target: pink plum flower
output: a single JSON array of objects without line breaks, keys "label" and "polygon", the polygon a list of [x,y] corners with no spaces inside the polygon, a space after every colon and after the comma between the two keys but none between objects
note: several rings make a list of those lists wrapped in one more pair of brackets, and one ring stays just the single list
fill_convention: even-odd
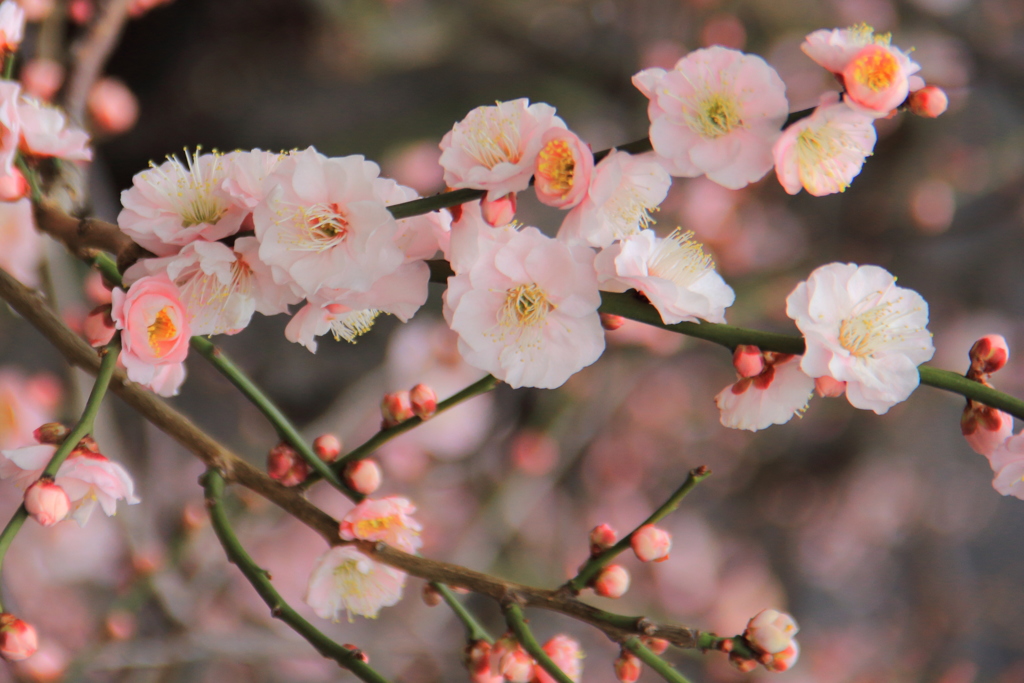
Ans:
[{"label": "pink plum flower", "polygon": [[139,113],[139,104],[137,99],[130,89],[121,80],[111,77],[104,77],[97,81],[90,90],[87,102],[87,108],[93,120],[102,131],[111,134],[121,134],[131,129],[136,123]]},{"label": "pink plum flower", "polygon": [[317,560],[308,583],[305,600],[320,618],[338,621],[342,609],[348,612],[349,621],[353,614],[375,619],[381,608],[394,605],[401,599],[406,577],[405,573],[386,565],[373,561],[351,546],[337,546],[329,550]]},{"label": "pink plum flower", "polygon": [[164,275],[142,277],[131,285],[127,293],[118,288],[113,291],[111,316],[117,328],[122,330],[120,361],[126,368],[129,379],[149,387],[162,396],[175,395],[184,379],[184,360],[188,351],[191,332],[186,307],[181,301],[178,288]]},{"label": "pink plum flower", "polygon": [[546,103],[531,104],[524,98],[493,105],[477,107],[444,136],[440,144],[442,152],[439,163],[444,169],[444,181],[450,188],[474,188],[488,191],[488,199],[494,200],[510,193],[527,189],[534,170],[535,161],[545,141],[544,136],[552,128],[565,128],[564,122],[555,115],[555,109]]},{"label": "pink plum flower", "polygon": [[88,133],[70,124],[63,113],[58,109],[28,95],[23,95],[19,101],[18,114],[21,121],[21,148],[33,156],[53,157],[74,161],[90,161],[92,157]]},{"label": "pink plum flower", "polygon": [[14,158],[18,151],[21,133],[21,121],[18,104],[20,99],[21,89],[20,84],[15,81],[0,80],[0,170],[2,174],[8,176],[14,172]]},{"label": "pink plum flower", "polygon": [[410,516],[417,509],[406,498],[390,496],[385,498],[375,500],[367,499],[360,503],[343,517],[340,527],[340,537],[345,540],[356,540],[381,541],[411,554],[423,545],[419,536],[422,526]]},{"label": "pink plum flower", "polygon": [[[578,642],[569,636],[559,633],[544,644],[543,650],[562,671],[573,681],[580,681],[582,673],[582,662],[584,655]],[[554,683],[554,678],[538,665],[535,670],[535,683]]]},{"label": "pink plum flower", "polygon": [[232,197],[222,186],[227,178],[228,164],[223,154],[200,154],[198,149],[191,154],[186,151],[186,164],[171,156],[163,163],[133,176],[133,187],[121,193],[122,210],[118,217],[118,226],[141,246],[159,256],[173,255],[186,245],[200,238],[210,241],[216,241],[236,234],[249,210],[235,202]]},{"label": "pink plum flower", "polygon": [[996,448],[989,458],[992,469],[995,474],[993,485],[996,491],[1005,496],[1009,495],[1024,500],[1024,431],[1005,440],[1001,445]]},{"label": "pink plum flower", "polygon": [[60,397],[60,385],[53,376],[42,374],[28,378],[15,370],[5,368],[0,371],[0,448],[16,448],[36,443],[34,431],[42,424],[51,420]]},{"label": "pink plum flower", "polygon": [[773,167],[771,149],[788,114],[785,84],[774,70],[761,58],[718,46],[692,52],[680,60],[670,72],[659,68],[646,69],[633,76],[633,83],[649,99],[650,137],[654,149],[672,175],[683,177],[704,176],[730,189],[738,189],[763,177]]},{"label": "pink plum flower", "polygon": [[224,158],[228,168],[221,186],[236,202],[249,210],[253,209],[265,198],[266,194],[273,186],[267,186],[266,179],[274,172],[279,162],[288,155],[256,149],[249,151],[237,151],[226,154]]},{"label": "pink plum flower", "polygon": [[563,209],[571,209],[583,200],[589,188],[594,167],[592,150],[576,135],[567,129],[552,128],[542,137],[543,145],[537,156],[534,174],[534,186],[539,200],[547,205]]},{"label": "pink plum flower", "polygon": [[920,383],[917,366],[929,360],[935,352],[928,329],[928,304],[916,291],[895,286],[896,278],[880,267],[834,263],[816,268],[805,282],[800,282],[787,299],[787,315],[794,320],[805,337],[806,351],[801,360],[801,369],[812,378],[827,376],[846,383],[846,396],[853,406],[883,414],[892,406],[906,399]]},{"label": "pink plum flower", "polygon": [[864,23],[847,29],[819,30],[808,35],[800,48],[813,60],[842,79],[845,89],[847,102],[856,109],[877,118],[887,115],[907,98],[910,88],[910,76],[920,70],[920,65],[910,59],[907,54],[890,44],[891,34],[875,34],[873,29]]},{"label": "pink plum flower", "polygon": [[666,238],[658,238],[652,230],[645,230],[605,249],[596,256],[595,264],[601,289],[605,291],[623,292],[633,288],[644,295],[658,311],[664,323],[673,324],[684,321],[696,322],[700,319],[717,323],[725,323],[725,309],[735,301],[734,292],[714,269],[714,262],[704,252],[701,244],[692,240],[693,233],[678,229]]},{"label": "pink plum flower", "polygon": [[312,353],[316,353],[318,346],[316,338],[330,332],[336,341],[343,340],[354,343],[357,337],[369,331],[381,312],[373,309],[354,310],[342,304],[325,302],[318,302],[315,298],[295,313],[285,329],[285,336],[289,341],[303,345]]},{"label": "pink plum flower", "polygon": [[632,155],[614,150],[594,168],[592,181],[582,202],[570,211],[563,221],[558,233],[559,240],[581,240],[594,247],[606,247],[614,241],[637,233],[653,222],[650,214],[665,200],[671,183],[671,177],[652,155]]},{"label": "pink plum flower", "polygon": [[997,448],[1013,435],[1013,417],[1006,413],[974,401],[968,400],[961,418],[962,433],[970,446],[976,452],[987,457],[991,457]]},{"label": "pink plum flower", "polygon": [[763,370],[753,377],[741,377],[733,384],[726,387],[716,396],[715,401],[721,412],[721,423],[726,427],[751,431],[758,431],[774,424],[784,424],[794,416],[803,412],[806,408],[815,388],[814,380],[801,370],[799,357],[768,352],[764,354]]},{"label": "pink plum flower", "polygon": [[[449,287],[445,294],[445,316],[450,326],[459,336],[459,351],[468,364],[488,372],[515,388],[522,386],[553,388],[560,386],[574,373],[596,361],[604,350],[605,340],[597,309],[600,303],[592,251],[584,245],[564,243],[547,237],[531,226],[518,231],[510,227],[495,229],[465,225],[451,239],[456,275],[449,279]],[[468,233],[466,251],[476,252],[475,263],[468,267],[457,241],[461,241],[463,229]],[[474,229],[478,243],[472,242]]]},{"label": "pink plum flower", "polygon": [[38,648],[38,638],[36,630],[32,625],[16,617],[12,613],[0,613],[0,654],[6,661],[20,661],[26,659],[34,654]]},{"label": "pink plum flower", "polygon": [[43,255],[43,242],[40,235],[36,230],[31,201],[25,198],[12,202],[0,202],[0,266],[17,279],[28,286],[35,287],[39,281],[38,269]]},{"label": "pink plum flower", "polygon": [[0,50],[7,52],[13,52],[17,50],[23,38],[25,22],[25,13],[19,4],[13,0],[5,0],[0,6]]},{"label": "pink plum flower", "polygon": [[876,141],[876,134],[873,124],[874,119],[852,109],[832,96],[826,95],[811,115],[794,123],[785,130],[773,148],[776,173],[781,184],[789,194],[797,194],[803,188],[816,197],[844,191],[859,173],[867,156],[871,155]]}]

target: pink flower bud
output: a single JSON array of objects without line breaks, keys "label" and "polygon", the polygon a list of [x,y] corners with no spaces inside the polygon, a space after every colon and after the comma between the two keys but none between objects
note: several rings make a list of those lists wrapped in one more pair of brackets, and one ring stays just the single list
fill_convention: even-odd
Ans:
[{"label": "pink flower bud", "polygon": [[490,225],[494,227],[504,226],[512,222],[514,218],[517,206],[517,200],[515,191],[492,201],[485,198],[481,201],[481,210],[484,220]]},{"label": "pink flower bud", "polygon": [[616,677],[623,683],[635,683],[639,678],[642,672],[642,662],[635,655],[628,651],[623,650],[619,657],[614,662],[614,668]]},{"label": "pink flower bud", "polygon": [[67,493],[50,479],[40,479],[35,482],[25,491],[24,502],[26,510],[39,524],[45,527],[52,526],[65,518],[69,512],[71,504]]},{"label": "pink flower bud", "polygon": [[945,112],[948,107],[948,97],[942,88],[931,85],[909,94],[909,107],[911,112],[920,116],[930,118],[936,118]]},{"label": "pink flower bud", "polygon": [[669,641],[664,639],[651,637],[643,637],[642,641],[648,649],[652,651],[654,654],[659,655],[663,654],[668,648],[670,644]]},{"label": "pink flower bud", "polygon": [[837,380],[828,376],[823,376],[814,379],[816,392],[822,397],[838,397],[844,395],[846,388],[846,382]]},{"label": "pink flower bud", "polygon": [[617,541],[617,532],[607,524],[600,524],[593,529],[590,533],[590,545],[591,555],[595,556],[614,545]]},{"label": "pink flower bud", "polygon": [[268,475],[286,487],[296,486],[306,480],[310,472],[309,466],[302,458],[297,451],[285,442],[281,442],[269,451],[267,462]]},{"label": "pink flower bud", "polygon": [[385,428],[394,426],[414,416],[409,391],[397,391],[390,393],[384,395],[381,405],[381,409],[383,421],[381,425]]},{"label": "pink flower bud", "polygon": [[600,313],[600,319],[602,326],[605,330],[612,331],[619,329],[626,322],[626,318],[616,315],[605,313]]},{"label": "pink flower bud", "polygon": [[85,319],[82,330],[83,335],[89,344],[94,347],[99,347],[107,345],[113,337],[116,331],[115,325],[111,315],[111,305],[108,304],[94,308]]},{"label": "pink flower bud", "polygon": [[769,671],[778,672],[783,672],[789,670],[799,660],[799,646],[794,639],[789,646],[784,650],[778,653],[772,655],[770,660],[765,662],[765,666]]},{"label": "pink flower bud", "polygon": [[429,583],[425,583],[422,592],[422,600],[427,606],[432,607],[439,605],[443,599],[441,594]]},{"label": "pink flower bud", "polygon": [[601,570],[593,583],[593,587],[598,596],[612,598],[618,598],[625,594],[629,587],[630,583],[630,576],[627,570],[623,567],[619,565],[610,565]]},{"label": "pink flower bud", "polygon": [[744,673],[748,673],[756,668],[758,663],[757,660],[744,657],[737,652],[731,652],[729,655],[729,661],[732,666]]},{"label": "pink flower bud", "polygon": [[[578,642],[570,636],[560,633],[552,638],[543,645],[543,650],[559,668],[573,681],[579,681],[582,671],[582,660],[584,655]],[[535,676],[534,683],[556,683],[554,678],[538,665],[535,670]]]},{"label": "pink flower bud", "polygon": [[332,462],[338,458],[342,449],[342,442],[335,434],[326,433],[316,438],[313,442],[313,449],[320,459],[328,463]]},{"label": "pink flower bud", "polygon": [[28,183],[21,171],[16,167],[12,167],[11,174],[0,176],[0,201],[7,202],[11,202],[16,201],[25,197],[29,194],[30,188]]},{"label": "pink flower bud", "polygon": [[9,661],[18,661],[26,659],[36,652],[38,645],[37,633],[34,627],[9,613],[1,613],[0,618],[0,656]]},{"label": "pink flower bud", "polygon": [[593,155],[588,145],[572,132],[563,128],[550,128],[542,138],[543,145],[536,158],[534,170],[535,191],[540,202],[549,206],[564,209],[571,209],[580,203],[586,196],[591,183],[594,167]]},{"label": "pink flower bud", "polygon": [[117,79],[108,76],[97,81],[90,90],[87,101],[87,108],[93,120],[102,131],[112,134],[124,133],[135,125],[139,114],[139,106],[136,97],[124,83]]},{"label": "pink flower bud", "polygon": [[491,659],[492,651],[497,651],[485,640],[476,640],[468,643],[464,652],[464,661],[470,675],[470,680],[474,683],[491,683],[494,678],[491,669]]},{"label": "pink flower bud", "polygon": [[983,337],[974,343],[969,353],[971,364],[971,372],[990,374],[1002,369],[1008,360],[1009,350],[1005,338],[1001,335],[994,334]]},{"label": "pink flower bud", "polygon": [[62,443],[68,435],[70,430],[62,424],[57,422],[51,422],[42,425],[34,430],[33,435],[36,440],[41,444],[49,444],[58,445]]},{"label": "pink flower bud", "polygon": [[95,12],[95,8],[92,0],[71,0],[67,8],[68,15],[74,23],[81,25],[88,23],[92,18]]},{"label": "pink flower bud", "polygon": [[529,683],[532,679],[534,675],[534,664],[533,659],[524,651],[518,647],[505,653],[501,658],[499,662],[499,670],[502,676],[511,683]]},{"label": "pink flower bud", "polygon": [[799,628],[791,616],[773,609],[764,609],[750,620],[744,633],[745,637],[753,649],[761,653],[774,654],[782,652],[792,644],[793,638],[798,632]]},{"label": "pink flower bud", "polygon": [[422,420],[426,420],[433,416],[437,409],[437,396],[433,389],[427,385],[422,383],[416,385],[410,390],[409,395],[413,413]]},{"label": "pink flower bud", "polygon": [[764,360],[761,351],[757,346],[751,345],[738,345],[734,351],[733,362],[735,368],[740,377],[747,378],[755,377],[761,374],[764,369]]},{"label": "pink flower bud", "polygon": [[531,476],[542,476],[550,472],[557,462],[559,457],[559,444],[551,435],[543,431],[527,428],[516,433],[510,444],[510,453],[512,462],[518,469]]},{"label": "pink flower bud", "polygon": [[356,658],[362,662],[368,664],[370,661],[369,655],[364,651],[354,644],[347,643],[342,645],[343,647],[353,652]]},{"label": "pink flower bud", "polygon": [[102,276],[98,271],[92,271],[86,277],[84,281],[84,290],[87,298],[97,305],[110,304],[112,301],[112,296],[111,287],[107,285]]},{"label": "pink flower bud", "polygon": [[1012,435],[1013,425],[1013,418],[1006,413],[973,401],[968,401],[961,418],[961,428],[966,440],[974,451],[987,457],[991,457],[995,450]]},{"label": "pink flower bud", "polygon": [[655,561],[660,562],[668,559],[671,543],[671,537],[669,533],[656,527],[652,524],[647,524],[638,529],[631,538],[631,545],[636,556],[643,562]]},{"label": "pink flower bud", "polygon": [[21,72],[21,80],[26,92],[44,101],[50,101],[60,88],[63,83],[65,75],[65,70],[62,64],[51,59],[36,58],[28,61]]},{"label": "pink flower bud", "polygon": [[382,480],[382,473],[380,468],[374,460],[364,459],[350,463],[346,467],[344,473],[345,482],[352,490],[365,495],[370,495],[378,489]]}]

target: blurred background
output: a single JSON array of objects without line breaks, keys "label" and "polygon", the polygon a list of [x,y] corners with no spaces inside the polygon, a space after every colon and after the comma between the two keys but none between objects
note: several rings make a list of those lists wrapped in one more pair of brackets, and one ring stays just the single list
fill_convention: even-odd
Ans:
[{"label": "blurred background", "polygon": [[[363,154],[399,181],[428,194],[442,189],[437,142],[471,107],[521,97],[548,102],[596,151],[646,136],[646,100],[629,82],[639,68],[671,65],[693,48],[719,44],[762,55],[785,79],[792,110],[810,107],[835,82],[798,49],[809,31],[867,22],[913,53],[926,80],[947,89],[951,109],[937,121],[903,116],[879,123],[876,153],[846,194],[822,198],[786,195],[772,175],[737,193],[702,179],[677,181],[657,217],[657,230],[694,229],[738,294],[732,324],[789,332],[784,296],[816,266],[836,260],[883,265],[930,302],[937,366],[962,372],[973,340],[987,333],[1003,333],[1015,350],[1024,339],[1024,8],[1020,0],[212,0],[174,0],[131,20],[105,71],[135,95],[138,122],[107,127],[93,111],[97,155],[88,176],[94,214],[113,221],[133,174],[186,147],[288,149],[312,146],[329,155]],[[675,538],[671,559],[652,567],[624,557],[633,588],[619,601],[585,597],[600,607],[733,635],[765,606],[789,610],[801,624],[802,659],[792,672],[740,675],[719,655],[671,650],[666,656],[696,683],[770,679],[781,683],[1024,682],[1024,502],[994,492],[988,462],[965,445],[958,426],[964,399],[925,387],[882,417],[852,409],[843,399],[814,399],[803,418],[754,434],[722,428],[712,397],[735,379],[728,353],[719,347],[636,324],[610,334],[607,354],[557,391],[497,389],[382,448],[383,493],[411,497],[425,526],[423,554],[534,585],[556,587],[587,557],[587,532],[601,522],[629,532],[681,483],[689,469],[706,463],[714,472],[664,524]],[[102,448],[132,471],[143,504],[78,525],[26,526],[5,563],[4,601],[41,632],[41,652],[21,665],[0,668],[0,681],[332,681],[352,678],[276,622],[218,546],[203,512],[198,462],[114,399],[98,433]],[[323,340],[316,356],[284,339],[285,317],[259,318],[242,334],[217,340],[312,437],[330,430],[354,447],[378,429],[381,394],[426,381],[444,398],[482,376],[461,362],[440,316],[440,287],[433,285],[430,301],[410,325],[383,319],[354,345]],[[373,621],[322,623],[301,602],[307,576],[325,547],[319,537],[244,490],[234,490],[240,535],[288,599],[336,639],[363,647],[384,676],[411,682],[468,680],[460,661],[463,629],[444,606],[429,608],[418,598],[423,582],[410,579],[405,599]],[[0,316],[0,434],[45,415],[72,418],[90,382],[69,372],[33,329],[6,309]],[[271,427],[213,369],[194,357],[177,408],[261,467],[276,438]],[[556,614],[529,613],[538,639],[566,632],[584,644],[584,681],[612,681],[616,647],[593,629]],[[74,323],[88,310],[80,285],[86,270],[51,244],[48,258],[65,316]],[[561,218],[523,194],[519,219],[553,233]],[[1012,358],[995,386],[1024,397],[1024,364]],[[467,605],[499,636],[503,629],[494,603],[468,595]],[[310,498],[336,516],[351,507],[335,491],[318,486]],[[71,17],[89,21],[90,2],[58,3]],[[5,484],[0,514],[12,512],[21,498]],[[45,44],[43,29],[31,28],[25,50]]]}]

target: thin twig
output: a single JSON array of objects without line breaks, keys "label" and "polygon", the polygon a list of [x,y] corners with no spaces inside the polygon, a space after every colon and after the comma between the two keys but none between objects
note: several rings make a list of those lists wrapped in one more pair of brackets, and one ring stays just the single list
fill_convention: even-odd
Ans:
[{"label": "thin twig", "polygon": [[560,683],[575,683],[550,657],[543,649],[532,633],[527,624],[520,606],[514,602],[509,602],[503,609],[507,624],[514,633],[518,641],[523,647],[547,673]]},{"label": "thin twig", "polygon": [[690,683],[688,679],[681,674],[674,668],[664,660],[649,649],[637,638],[633,637],[628,639],[623,642],[623,646],[632,652],[646,664],[670,683]]},{"label": "thin twig", "polygon": [[131,0],[106,0],[101,5],[85,36],[71,48],[72,62],[70,72],[62,100],[65,108],[75,121],[81,122],[84,114],[85,106],[90,90],[102,72],[107,60],[117,44],[128,16],[128,10]]},{"label": "thin twig", "polygon": [[432,581],[429,585],[438,592],[446,603],[465,626],[468,640],[473,641],[478,641],[482,640],[492,645],[495,640],[455,596],[453,591],[443,583]]}]

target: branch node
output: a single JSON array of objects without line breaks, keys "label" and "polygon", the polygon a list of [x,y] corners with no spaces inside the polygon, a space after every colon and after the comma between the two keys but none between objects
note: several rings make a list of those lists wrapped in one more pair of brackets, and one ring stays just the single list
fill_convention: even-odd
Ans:
[{"label": "branch node", "polygon": [[657,634],[659,626],[646,617],[641,617],[636,620],[635,627],[638,632],[648,636],[653,636]]}]

